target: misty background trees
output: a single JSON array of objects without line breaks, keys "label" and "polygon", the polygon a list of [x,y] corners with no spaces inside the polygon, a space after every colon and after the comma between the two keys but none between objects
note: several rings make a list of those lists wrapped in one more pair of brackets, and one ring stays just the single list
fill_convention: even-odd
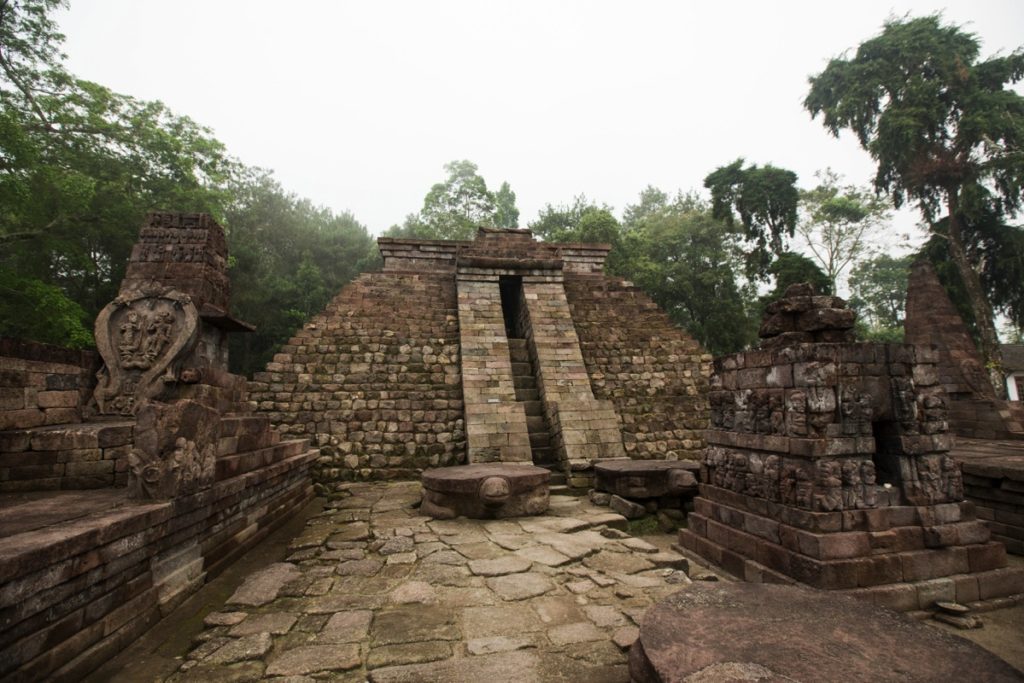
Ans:
[{"label": "misty background trees", "polygon": [[[851,129],[879,167],[872,187],[862,187],[825,169],[802,185],[791,170],[740,158],[708,171],[701,192],[646,186],[621,211],[591,197],[552,198],[532,221],[522,220],[510,182],[489,185],[479,167],[470,160],[454,160],[438,169],[438,181],[424,190],[422,206],[384,236],[471,240],[478,226],[530,228],[539,240],[610,243],[607,271],[635,282],[713,354],[735,351],[754,344],[763,306],[793,282],[810,281],[821,291],[846,295],[860,314],[858,332],[866,339],[901,340],[907,266],[916,257],[930,258],[996,370],[994,313],[1020,327],[1024,321],[1024,231],[1016,223],[1024,178],[1024,98],[1007,86],[1024,78],[1022,51],[981,61],[978,38],[935,17],[892,20],[851,57],[835,58],[811,83],[804,107],[833,133]],[[374,238],[355,216],[322,208],[284,189],[269,170],[250,167],[233,157],[208,129],[157,102],[138,100],[67,72],[53,15],[61,0],[0,0],[0,334],[77,347],[91,346],[91,321],[116,292],[146,210],[210,211],[228,231],[234,314],[258,326],[257,334],[232,336],[232,367],[247,374],[261,367],[287,338],[358,273],[380,266]],[[916,203],[930,238],[917,253],[894,248],[889,209],[906,201]]]}]

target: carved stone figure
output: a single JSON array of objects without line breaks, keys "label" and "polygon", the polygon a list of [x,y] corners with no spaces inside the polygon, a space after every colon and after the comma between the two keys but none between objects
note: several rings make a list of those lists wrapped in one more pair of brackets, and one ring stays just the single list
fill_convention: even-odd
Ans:
[{"label": "carved stone figure", "polygon": [[129,456],[129,474],[128,489],[129,497],[136,500],[157,500],[168,499],[198,491],[213,484],[216,463],[217,431],[220,415],[215,409],[191,400],[182,400],[169,404],[150,401],[138,411],[134,437],[134,446]]},{"label": "carved stone figure", "polygon": [[807,427],[807,398],[805,393],[801,391],[794,391],[787,397],[787,407],[786,414],[788,425],[788,434],[792,436],[807,436],[808,432]]},{"label": "carved stone figure", "polygon": [[949,501],[954,502],[963,501],[964,495],[962,473],[958,463],[952,457],[947,454],[942,456],[941,466],[942,470],[942,485]]},{"label": "carved stone figure", "polygon": [[923,456],[918,459],[917,466],[919,477],[921,492],[926,498],[929,503],[941,502],[946,498],[946,494],[941,483],[941,466],[938,456]]},{"label": "carved stone figure", "polygon": [[781,496],[780,485],[780,473],[781,459],[775,455],[770,455],[765,458],[764,465],[764,488],[765,498],[771,501],[775,502],[779,501]]},{"label": "carved stone figure", "polygon": [[812,509],[814,483],[810,475],[804,467],[798,466],[795,470],[795,504],[799,507],[807,509]]},{"label": "carved stone figure", "polygon": [[843,510],[842,483],[839,462],[830,460],[822,460],[817,463],[818,492],[814,496],[815,509],[822,511]]},{"label": "carved stone figure", "polygon": [[133,415],[149,400],[159,396],[166,382],[175,380],[178,364],[194,349],[198,336],[199,317],[197,309],[188,296],[172,290],[136,291],[123,294],[106,306],[97,318],[95,329],[96,343],[104,364],[97,376],[98,382],[93,395],[96,412],[102,415]]},{"label": "carved stone figure", "polygon": [[863,485],[863,503],[864,507],[871,508],[876,507],[877,503],[876,472],[874,464],[871,460],[866,460],[861,465],[860,477]]},{"label": "carved stone figure", "polygon": [[842,489],[843,509],[851,510],[861,507],[863,502],[863,492],[861,484],[861,463],[855,460],[849,459],[844,459],[841,464],[842,480]]}]

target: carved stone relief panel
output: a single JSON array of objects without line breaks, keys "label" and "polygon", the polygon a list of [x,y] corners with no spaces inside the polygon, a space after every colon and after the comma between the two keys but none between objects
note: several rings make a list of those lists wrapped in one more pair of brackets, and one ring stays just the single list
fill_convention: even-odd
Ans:
[{"label": "carved stone relief panel", "polygon": [[96,321],[95,334],[98,349],[105,364],[98,374],[98,384],[93,396],[97,414],[133,416],[146,401],[159,395],[165,383],[176,381],[179,362],[189,354],[196,342],[199,321],[198,312],[188,296],[172,290],[158,293],[135,291],[122,294],[102,310]]}]

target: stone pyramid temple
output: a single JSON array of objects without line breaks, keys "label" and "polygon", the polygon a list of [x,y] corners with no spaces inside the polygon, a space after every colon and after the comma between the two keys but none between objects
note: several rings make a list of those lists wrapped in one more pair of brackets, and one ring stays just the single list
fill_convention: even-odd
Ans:
[{"label": "stone pyramid temple", "polygon": [[637,287],[603,272],[608,245],[543,243],[534,239],[530,231],[480,228],[474,240],[459,242],[380,238],[383,270],[361,275],[289,341],[248,387],[253,407],[294,438],[309,438],[321,449],[314,476],[319,491],[327,494],[346,481],[415,478],[426,468],[485,464],[531,464],[545,468],[580,493],[593,486],[595,462],[612,459],[691,461],[700,458],[707,424],[706,388],[711,358]]}]

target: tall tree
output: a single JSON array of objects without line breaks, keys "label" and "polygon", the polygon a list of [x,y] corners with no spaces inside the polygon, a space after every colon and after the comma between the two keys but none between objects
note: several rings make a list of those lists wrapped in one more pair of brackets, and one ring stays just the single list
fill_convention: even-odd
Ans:
[{"label": "tall tree", "polygon": [[581,194],[575,197],[571,204],[553,205],[549,203],[539,212],[537,219],[530,223],[528,227],[535,235],[545,241],[552,242],[566,242],[579,241],[579,228],[582,218],[586,213],[594,211],[603,211],[611,215],[612,208],[607,205],[599,205],[591,201]]},{"label": "tall tree", "polygon": [[857,264],[852,268],[849,280],[851,291],[850,304],[858,313],[858,330],[863,338],[875,341],[900,342],[903,337],[903,325],[910,261],[911,257],[894,257],[887,254],[878,254]]},{"label": "tall tree", "polygon": [[811,89],[804,104],[814,118],[821,113],[824,126],[837,137],[843,129],[850,129],[878,164],[874,187],[891,194],[897,208],[906,200],[914,201],[926,220],[934,226],[943,211],[947,220],[945,233],[950,257],[962,281],[980,334],[981,350],[992,373],[992,382],[999,396],[1006,392],[1000,367],[1001,357],[990,303],[966,245],[965,226],[986,212],[1001,216],[1014,216],[1021,206],[1024,183],[1024,97],[1005,86],[1024,78],[1024,50],[981,61],[978,38],[957,26],[944,24],[938,15],[888,20],[881,34],[861,44],[852,58],[834,58],[822,73],[810,78]]},{"label": "tall tree", "polygon": [[872,232],[878,228],[889,214],[887,203],[871,192],[849,185],[842,185],[840,176],[827,169],[817,174],[820,183],[813,189],[800,192],[800,220],[796,230],[828,278],[833,292],[838,291],[838,280],[843,271],[866,254]]},{"label": "tall tree", "polygon": [[[7,285],[25,292],[23,315],[75,315],[82,310],[86,325],[114,295],[144,213],[153,208],[204,210],[220,215],[226,197],[225,182],[239,168],[207,130],[187,118],[175,115],[159,103],[140,101],[70,75],[63,66],[62,39],[51,14],[65,4],[54,0],[0,0],[0,245],[0,269],[8,272]],[[39,340],[57,343],[79,343],[81,335],[63,338],[51,327]],[[19,333],[5,320],[0,320],[0,333]]]},{"label": "tall tree", "polygon": [[713,216],[708,206],[695,196],[680,195],[670,202],[666,194],[648,187],[641,195],[640,203],[626,208],[625,214],[630,220],[624,231],[616,273],[631,279],[711,353],[720,354],[741,350],[751,342],[755,331],[747,311],[746,298],[735,275],[743,258],[735,234],[720,220]]},{"label": "tall tree", "polygon": [[487,188],[484,178],[479,175],[477,165],[467,160],[449,162],[444,166],[447,176],[445,181],[432,186],[425,198],[420,217],[432,237],[439,239],[456,240],[471,239],[478,226],[494,226],[496,218],[495,197]]},{"label": "tall tree", "polygon": [[704,179],[704,186],[711,191],[713,217],[724,220],[732,229],[738,227],[745,240],[754,246],[747,250],[746,268],[748,277],[766,280],[772,259],[786,250],[787,237],[792,237],[797,224],[799,195],[796,187],[797,175],[791,171],[768,165],[759,168],[756,164],[743,168],[744,161],[741,157],[732,163],[715,170]]},{"label": "tall tree", "polygon": [[494,194],[495,212],[494,222],[496,227],[507,228],[517,228],[520,213],[516,205],[516,195],[512,190],[507,181],[502,183],[498,191]]}]

